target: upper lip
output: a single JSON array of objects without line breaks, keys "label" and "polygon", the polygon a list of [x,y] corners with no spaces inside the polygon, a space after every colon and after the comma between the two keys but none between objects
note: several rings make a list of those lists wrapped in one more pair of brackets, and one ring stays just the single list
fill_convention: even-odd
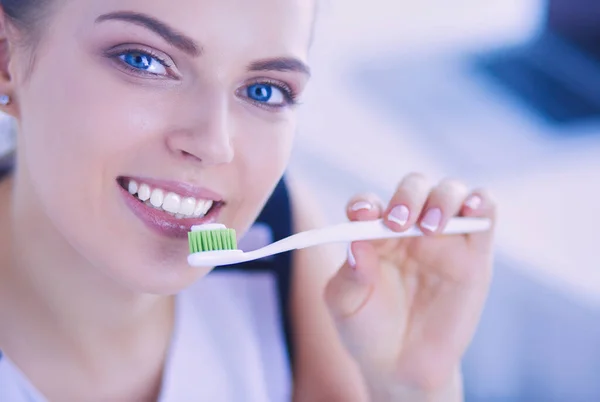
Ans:
[{"label": "upper lip", "polygon": [[223,197],[216,192],[207,188],[199,187],[188,183],[176,181],[155,179],[144,177],[122,176],[121,179],[128,180],[134,180],[138,185],[143,184],[147,184],[153,189],[158,188],[166,191],[175,193],[183,197],[190,197],[203,200],[210,200],[216,202],[223,202]]}]

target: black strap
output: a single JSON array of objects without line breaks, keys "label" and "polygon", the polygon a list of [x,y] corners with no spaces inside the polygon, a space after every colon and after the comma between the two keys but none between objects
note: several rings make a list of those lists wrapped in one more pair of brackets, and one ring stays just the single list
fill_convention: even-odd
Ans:
[{"label": "black strap", "polygon": [[14,164],[14,159],[12,154],[7,154],[9,155],[0,155],[0,180],[4,179],[5,177],[9,175],[13,168]]},{"label": "black strap", "polygon": [[[290,294],[292,272],[291,251],[275,255],[272,259],[265,259],[221,267],[217,267],[215,271],[232,270],[238,270],[260,272],[269,272],[275,275],[277,283],[282,326],[284,330],[285,338],[289,360],[293,363],[293,345],[291,337]],[[256,223],[267,225],[272,232],[274,242],[292,235],[292,216],[291,205],[288,191],[284,178],[279,183],[257,219]]]}]

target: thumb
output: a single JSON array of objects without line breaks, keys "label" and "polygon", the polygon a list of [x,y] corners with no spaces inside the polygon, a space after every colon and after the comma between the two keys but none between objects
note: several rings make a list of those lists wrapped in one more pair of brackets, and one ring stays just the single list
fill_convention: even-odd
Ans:
[{"label": "thumb", "polygon": [[330,281],[325,290],[325,301],[341,335],[347,343],[353,343],[352,339],[355,332],[351,327],[356,323],[356,318],[369,302],[375,290],[379,274],[379,258],[373,246],[367,242],[355,242],[349,245],[347,260]]},{"label": "thumb", "polygon": [[378,369],[387,370],[399,352],[400,341],[405,327],[406,306],[405,295],[396,269],[387,269],[374,247],[369,242],[355,242],[350,246],[347,261],[330,281],[325,290],[325,300],[341,339],[350,353],[364,368],[387,365]]},{"label": "thumb", "polygon": [[356,314],[367,301],[372,291],[374,283],[373,272],[377,267],[378,259],[371,245],[365,242],[356,242],[349,245],[348,250],[347,260],[328,284],[325,291],[325,299],[331,313],[335,319],[344,319]]}]

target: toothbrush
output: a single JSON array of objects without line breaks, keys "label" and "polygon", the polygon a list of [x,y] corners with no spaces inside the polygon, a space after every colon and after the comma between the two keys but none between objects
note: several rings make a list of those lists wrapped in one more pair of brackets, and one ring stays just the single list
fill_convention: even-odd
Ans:
[{"label": "toothbrush", "polygon": [[[423,233],[416,225],[403,232],[396,232],[387,227],[382,219],[371,221],[354,221],[298,233],[256,250],[247,252],[237,249],[237,244],[235,231],[220,224],[210,224],[193,226],[188,234],[190,253],[188,257],[188,265],[195,267],[208,267],[235,264],[255,260],[296,249],[300,249],[328,243],[349,242],[367,240],[388,239],[423,236]],[[465,234],[486,231],[490,229],[492,222],[488,219],[480,218],[458,217],[450,220],[441,234],[448,235]]]}]

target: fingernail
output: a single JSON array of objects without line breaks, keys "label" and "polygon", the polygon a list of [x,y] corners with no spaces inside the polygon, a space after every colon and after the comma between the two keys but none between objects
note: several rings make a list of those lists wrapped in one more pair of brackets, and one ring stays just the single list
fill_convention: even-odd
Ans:
[{"label": "fingernail", "polygon": [[357,202],[351,206],[351,210],[355,212],[357,211],[364,210],[370,210],[373,208],[372,204],[366,201],[360,201],[358,202]]},{"label": "fingernail", "polygon": [[393,208],[388,215],[388,219],[393,222],[403,227],[408,221],[410,213],[408,208],[404,205],[400,205]]},{"label": "fingernail", "polygon": [[441,222],[442,214],[441,210],[438,208],[435,208],[428,210],[421,221],[421,227],[433,232],[437,230]]},{"label": "fingernail", "polygon": [[469,208],[473,210],[477,209],[481,206],[482,202],[482,198],[476,195],[472,195],[465,201],[465,205]]},{"label": "fingernail", "polygon": [[347,260],[349,264],[352,268],[356,268],[356,261],[352,251],[352,244],[350,244],[348,245],[347,254]]}]

